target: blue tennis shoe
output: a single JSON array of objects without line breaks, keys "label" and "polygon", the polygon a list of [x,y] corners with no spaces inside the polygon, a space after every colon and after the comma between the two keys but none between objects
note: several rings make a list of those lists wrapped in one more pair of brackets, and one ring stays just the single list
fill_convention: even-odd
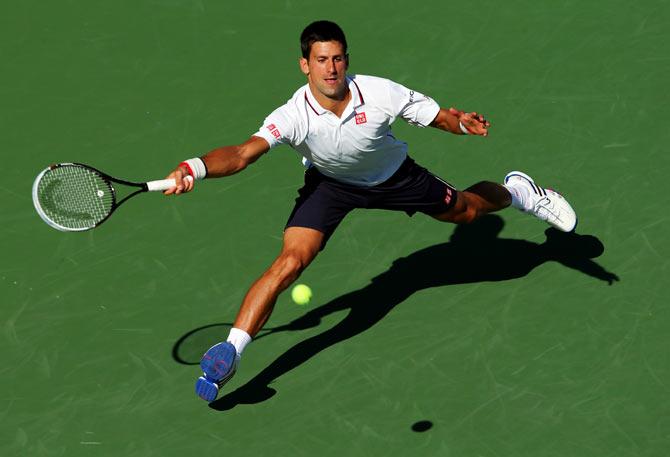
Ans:
[{"label": "blue tennis shoe", "polygon": [[221,342],[208,349],[201,359],[200,366],[203,371],[203,375],[198,378],[195,385],[196,392],[199,397],[208,402],[215,400],[222,386],[235,374],[239,360],[239,356],[234,346],[228,342]]}]

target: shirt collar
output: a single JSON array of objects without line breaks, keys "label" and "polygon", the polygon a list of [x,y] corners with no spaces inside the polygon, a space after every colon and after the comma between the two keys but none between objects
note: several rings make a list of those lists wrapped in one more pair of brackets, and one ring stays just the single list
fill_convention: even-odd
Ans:
[{"label": "shirt collar", "polygon": [[322,115],[327,111],[319,104],[311,92],[309,85],[308,83],[305,87],[305,100],[308,106],[312,110],[318,115]]},{"label": "shirt collar", "polygon": [[355,76],[351,77],[347,76],[347,80],[349,83],[349,88],[351,92],[352,96],[353,104],[354,109],[360,107],[365,103],[363,95],[358,85],[355,81]]},{"label": "shirt collar", "polygon": [[[355,81],[355,77],[346,76],[346,81],[347,79],[349,89],[351,93],[353,104],[353,108],[356,109],[364,104],[364,98],[357,83]],[[327,110],[322,107],[317,101],[311,92],[309,85],[306,85],[305,94],[305,99],[309,107],[318,115],[324,114]]]}]

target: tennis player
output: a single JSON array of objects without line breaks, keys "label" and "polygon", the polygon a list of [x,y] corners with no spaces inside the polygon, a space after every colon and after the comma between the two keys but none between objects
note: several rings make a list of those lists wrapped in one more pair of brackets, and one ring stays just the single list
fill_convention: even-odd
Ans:
[{"label": "tennis player", "polygon": [[490,123],[479,113],[442,108],[430,97],[384,78],[347,74],[349,59],[345,35],[337,24],[327,21],[317,21],[307,26],[301,34],[302,57],[298,64],[308,80],[286,103],[268,116],[259,130],[242,144],[217,148],[202,157],[184,161],[167,177],[175,179],[178,185],[164,192],[168,195],[189,192],[194,188],[193,180],[226,176],[242,171],[271,149],[282,144],[288,144],[301,155],[306,169],[304,181],[286,225],[281,253],[267,270],[252,284],[243,301],[227,340],[212,347],[202,356],[201,367],[204,373],[196,380],[196,393],[206,401],[214,400],[222,387],[235,373],[243,350],[268,320],[279,294],[290,286],[323,248],[343,218],[354,208],[370,208],[403,211],[410,216],[419,211],[439,221],[461,224],[471,222],[482,215],[511,206],[545,221],[563,231],[573,231],[576,225],[576,215],[567,201],[558,193],[540,186],[528,175],[517,171],[508,173],[501,184],[483,181],[461,191],[422,167],[409,157],[407,144],[397,139],[390,128],[396,117],[419,127],[433,127],[458,135],[487,136]]}]

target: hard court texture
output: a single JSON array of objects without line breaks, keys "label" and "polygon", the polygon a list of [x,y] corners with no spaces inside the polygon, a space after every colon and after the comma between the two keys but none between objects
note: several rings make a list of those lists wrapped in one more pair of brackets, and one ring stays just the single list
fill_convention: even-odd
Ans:
[{"label": "hard court texture", "polygon": [[[28,0],[0,5],[0,150],[2,154],[0,250],[0,349],[0,456],[163,456],[205,455],[254,456],[665,456],[670,448],[670,317],[668,220],[670,156],[668,77],[670,66],[669,3],[661,1],[561,2],[485,1],[474,4],[438,1],[244,2],[165,0],[44,2]],[[238,176],[198,184],[195,193],[177,198],[145,194],[128,202],[99,229],[81,234],[60,233],[46,226],[33,211],[30,190],[35,174],[52,162],[81,161],[128,180],[161,179],[180,161],[221,145],[242,142],[305,81],[298,69],[298,34],[307,23],[324,17],[340,22],[350,42],[351,72],[388,77],[435,98],[443,105],[484,113],[493,123],[489,138],[466,138],[397,123],[394,128],[418,162],[461,189],[482,179],[500,181],[509,170],[521,170],[566,195],[581,217],[576,235],[563,235],[511,209],[458,229],[423,216],[375,211],[351,213],[301,280],[315,291],[308,308],[293,304],[288,293],[281,295],[268,327],[287,326],[250,344],[222,398],[208,406],[193,393],[200,354],[225,336],[245,291],[279,252],[283,226],[303,177],[298,156],[287,147],[277,148]]]}]

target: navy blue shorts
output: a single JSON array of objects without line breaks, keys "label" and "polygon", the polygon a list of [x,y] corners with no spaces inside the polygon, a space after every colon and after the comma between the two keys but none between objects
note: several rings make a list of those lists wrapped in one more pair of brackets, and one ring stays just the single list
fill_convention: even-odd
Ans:
[{"label": "navy blue shorts", "polygon": [[386,181],[373,187],[362,187],[344,183],[325,176],[313,167],[306,170],[304,186],[299,191],[294,208],[285,227],[303,227],[315,229],[325,234],[323,246],[346,215],[352,210],[358,208],[395,210],[404,211],[410,216],[417,212],[434,215],[443,213],[453,207],[457,198],[457,191],[453,186],[432,174],[408,157],[396,172]]}]

